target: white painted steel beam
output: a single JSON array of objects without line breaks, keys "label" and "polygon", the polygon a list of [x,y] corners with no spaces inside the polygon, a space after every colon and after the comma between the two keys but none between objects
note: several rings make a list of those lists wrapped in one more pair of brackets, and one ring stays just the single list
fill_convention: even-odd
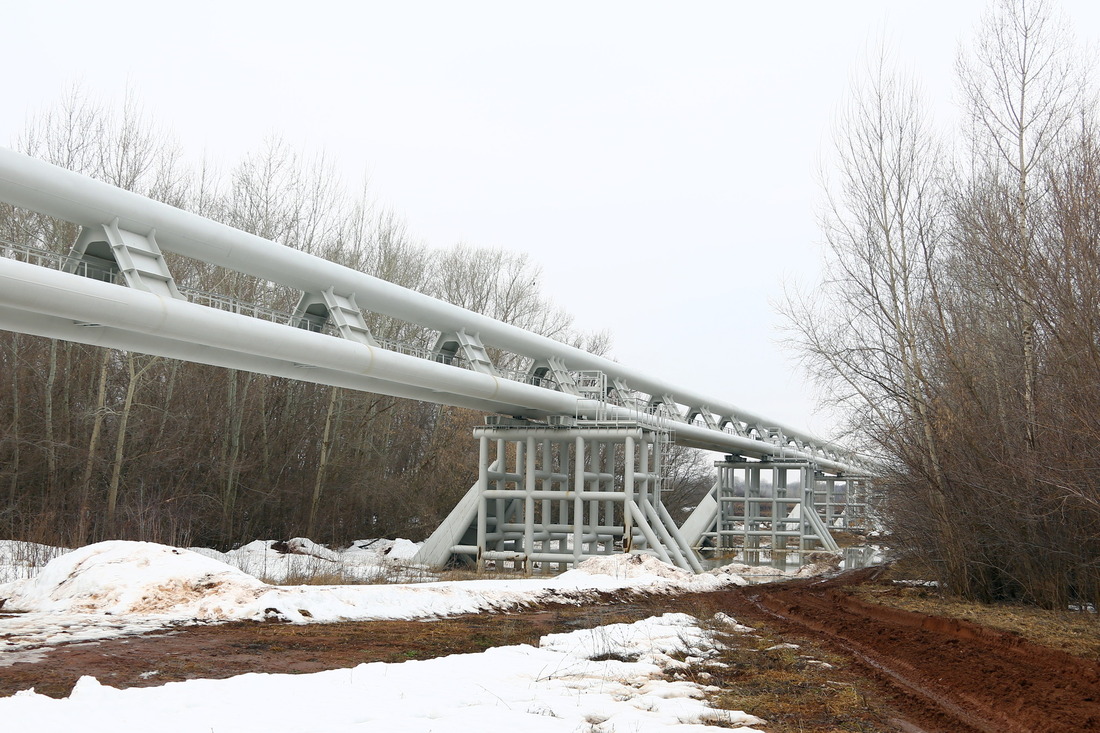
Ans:
[{"label": "white painted steel beam", "polygon": [[[363,310],[387,315],[446,334],[467,333],[484,345],[533,359],[564,365],[573,371],[601,371],[614,383],[684,407],[684,415],[702,412],[751,426],[766,425],[786,437],[783,445],[684,422],[674,424],[677,442],[690,446],[758,457],[773,456],[805,458],[818,462],[825,470],[848,471],[856,461],[853,456],[836,447],[742,409],[581,350],[242,231],[0,147],[0,201],[88,227],[113,227],[155,240],[158,248],[311,293],[337,292]],[[403,355],[359,341],[327,336],[0,258],[0,326],[9,329],[313,381],[520,416],[595,415],[593,403],[570,394]],[[656,419],[633,409],[604,405],[609,417],[647,422]],[[91,321],[102,324],[101,328],[73,325]]]}]

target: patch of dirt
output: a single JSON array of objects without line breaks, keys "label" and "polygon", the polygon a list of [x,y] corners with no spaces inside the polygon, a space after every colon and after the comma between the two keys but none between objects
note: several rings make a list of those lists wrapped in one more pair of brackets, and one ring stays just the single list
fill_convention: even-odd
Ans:
[{"label": "patch of dirt", "polygon": [[1064,651],[1072,655],[1100,662],[1100,619],[1095,613],[1084,611],[1053,611],[1011,602],[985,604],[948,597],[941,594],[938,588],[921,585],[874,585],[868,584],[853,588],[857,596],[873,603],[885,605],[919,613],[946,616],[1018,634],[1035,643]]},{"label": "patch of dirt", "polygon": [[[848,586],[873,580],[874,572],[856,571],[831,580],[796,581],[674,597],[659,596],[641,600],[606,597],[604,602],[581,607],[549,605],[515,612],[437,620],[298,625],[275,623],[241,623],[188,627],[158,634],[44,649],[41,656],[0,668],[0,696],[32,687],[51,696],[66,696],[80,675],[93,675],[105,684],[118,687],[147,686],[194,678],[223,678],[247,672],[304,673],[376,661],[395,662],[483,650],[488,647],[522,643],[535,644],[545,634],[635,620],[671,610],[707,618],[720,610],[774,637],[823,652],[836,667],[810,683],[848,685],[861,703],[850,707],[843,720],[815,730],[950,732],[1100,731],[1100,663],[1029,642],[1016,634],[986,628],[964,620],[927,615],[876,604],[859,598]],[[748,670],[743,666],[711,682],[729,690],[746,681]],[[783,675],[803,664],[796,653],[781,671]],[[799,730],[776,721],[767,730]],[[747,649],[739,659],[752,660],[754,652]],[[759,664],[777,665],[761,654]]]},{"label": "patch of dirt", "polygon": [[989,629],[964,620],[928,615],[870,603],[857,597],[846,587],[859,580],[868,580],[873,572],[862,572],[827,581],[802,581],[743,589],[741,593],[727,594],[732,614],[750,624],[754,615],[785,639],[809,638],[847,657],[877,683],[904,722],[926,731],[972,731],[1007,733],[1100,731],[1100,663],[1029,642],[1014,633]]},{"label": "patch of dirt", "polygon": [[90,674],[106,685],[120,688],[154,686],[173,681],[201,678],[220,679],[251,672],[284,673],[306,673],[354,666],[370,662],[395,662],[482,651],[490,647],[523,644],[537,645],[542,635],[611,623],[633,621],[663,612],[646,604],[612,603],[609,596],[608,604],[594,607],[556,606],[507,613],[465,616],[431,621],[382,621],[297,625],[282,623],[241,622],[182,627],[158,633],[87,643],[76,643],[37,649],[24,661],[0,667],[0,697],[33,687],[38,693],[56,697],[68,696],[79,677]]}]

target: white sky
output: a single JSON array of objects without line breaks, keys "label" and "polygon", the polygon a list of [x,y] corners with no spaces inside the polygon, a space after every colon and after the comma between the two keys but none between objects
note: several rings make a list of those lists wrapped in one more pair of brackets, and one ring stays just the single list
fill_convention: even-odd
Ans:
[{"label": "white sky", "polygon": [[[544,268],[546,290],[587,329],[613,332],[615,359],[793,426],[827,434],[831,423],[780,344],[774,302],[786,281],[815,282],[822,253],[814,214],[820,198],[815,174],[828,149],[832,119],[869,44],[884,36],[899,58],[922,78],[947,122],[956,44],[970,36],[986,4],[981,0],[853,0],[842,2],[482,2],[190,2],[184,5],[141,2],[12,2],[0,10],[0,63],[7,72],[0,102],[0,142],[12,143],[31,113],[55,102],[64,88],[79,82],[92,96],[118,101],[129,86],[190,154],[229,165],[274,133],[302,152],[327,150],[351,184],[367,174],[376,197],[404,215],[417,237],[439,247],[460,241],[527,252]],[[1100,22],[1099,4],[1076,0],[1060,3],[1081,40],[1091,41]]]}]

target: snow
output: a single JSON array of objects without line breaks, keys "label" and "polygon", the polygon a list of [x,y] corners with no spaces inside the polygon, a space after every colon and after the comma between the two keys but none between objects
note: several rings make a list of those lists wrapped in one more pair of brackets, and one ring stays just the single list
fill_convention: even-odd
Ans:
[{"label": "snow", "polygon": [[386,556],[393,560],[410,560],[416,555],[420,548],[420,544],[402,539],[396,539],[393,543],[385,552]]},{"label": "snow", "polygon": [[[68,698],[56,700],[28,691],[0,700],[0,719],[17,730],[147,731],[155,715],[157,731],[231,730],[236,731],[465,730],[512,727],[527,731],[610,731],[656,730],[675,726],[677,731],[749,730],[763,722],[751,715],[710,709],[703,700],[706,688],[670,675],[711,664],[720,640],[688,614],[668,614],[656,618],[543,637],[539,647],[517,646],[401,664],[374,664],[308,675],[248,674],[225,680],[196,680],[120,691],[83,677]],[[547,601],[584,604],[601,592],[647,594],[704,591],[746,584],[741,566],[727,566],[700,575],[682,571],[645,554],[595,557],[556,577],[362,585],[270,585],[266,580],[301,577],[304,570],[390,580],[398,573],[432,575],[408,562],[418,545],[404,540],[360,541],[340,553],[299,537],[284,543],[257,541],[229,553],[111,540],[70,551],[18,543],[0,543],[0,593],[0,666],[43,658],[50,646],[146,632],[179,624],[272,619],[297,623],[381,619],[425,619],[519,607]],[[707,624],[733,633],[752,631],[721,613]]]},{"label": "snow", "polygon": [[269,583],[280,584],[315,582],[320,578],[342,583],[419,582],[436,578],[436,574],[409,562],[420,545],[403,539],[391,540],[382,539],[358,541],[345,550],[337,552],[304,538],[294,538],[284,542],[256,540],[230,552],[223,553],[203,548],[190,548],[195,552],[221,560]]},{"label": "snow", "polygon": [[[669,614],[631,624],[547,636],[538,648],[526,645],[495,648],[485,652],[394,664],[376,663],[306,675],[247,674],[224,680],[193,680],[149,688],[115,689],[83,676],[67,699],[56,700],[28,691],[0,700],[0,718],[13,729],[45,732],[80,730],[84,733],[146,733],[153,724],[159,733],[230,730],[239,733],[329,733],[368,730],[464,733],[473,730],[520,730],[532,733],[586,731],[600,732],[674,729],[680,733],[731,730],[752,733],[763,720],[742,712],[713,710],[701,699],[707,690],[693,682],[667,679],[665,672],[681,664],[670,657],[711,654],[715,643],[690,615]],[[603,660],[602,633],[637,657],[637,661]],[[723,728],[708,724],[723,721]]]},{"label": "snow", "polygon": [[0,597],[5,598],[4,610],[64,613],[99,613],[109,615],[164,616],[175,619],[220,620],[230,617],[270,589],[263,582],[223,562],[187,550],[149,543],[116,541],[93,544],[60,556],[49,562],[37,576],[0,587]]},{"label": "snow", "polygon": [[[303,559],[357,569],[349,573],[369,576],[368,567],[388,575],[391,570],[379,570],[393,554],[414,555],[416,544],[404,540],[363,541],[338,554],[305,540],[282,543],[258,540],[230,553],[174,548],[152,543],[117,541],[99,543],[57,555],[35,576],[0,585],[0,611],[20,613],[0,618],[0,652],[27,652],[47,645],[141,633],[180,624],[252,620],[277,620],[295,623],[434,618],[507,609],[546,602],[583,604],[606,592],[649,594],[705,591],[747,584],[741,574],[748,566],[730,565],[697,575],[678,569],[647,555],[620,555],[592,558],[557,576],[516,579],[487,579],[457,582],[391,583],[371,585],[269,585],[255,576],[289,575],[287,560]],[[282,544],[311,554],[280,553],[272,547]],[[774,571],[779,578],[793,574]]]},{"label": "snow", "polygon": [[[51,560],[37,576],[0,585],[3,611],[26,612],[26,616],[0,623],[0,630],[12,624],[53,623],[62,618],[86,632],[80,638],[96,638],[88,626],[103,625],[108,636],[120,633],[119,618],[133,620],[141,633],[152,625],[245,620],[278,620],[302,623],[358,620],[431,618],[504,609],[548,601],[583,604],[598,592],[630,592],[661,593],[703,591],[744,584],[745,580],[729,567],[698,575],[682,571],[647,555],[619,555],[589,559],[572,570],[554,577],[371,585],[322,585],[272,586],[211,554],[143,542],[111,541],[82,547]],[[236,551],[236,562],[249,555],[271,553],[269,543],[252,543]],[[19,633],[0,641],[0,648],[20,648]],[[297,543],[310,554],[289,556],[322,559],[315,546]],[[397,542],[374,552],[376,557],[393,548],[406,553],[413,550]],[[351,554],[369,553],[370,549],[358,547]],[[64,633],[61,640],[72,641],[72,634]],[[40,644],[40,634],[29,645]]]},{"label": "snow", "polygon": [[66,549],[28,542],[0,541],[0,584],[5,583],[35,575],[42,566],[51,559],[65,553]]},{"label": "snow", "polygon": [[677,568],[661,561],[650,555],[612,555],[592,557],[578,564],[573,572],[609,575],[615,577],[636,579],[640,578],[653,577],[679,582],[688,582],[697,576],[693,573]]}]

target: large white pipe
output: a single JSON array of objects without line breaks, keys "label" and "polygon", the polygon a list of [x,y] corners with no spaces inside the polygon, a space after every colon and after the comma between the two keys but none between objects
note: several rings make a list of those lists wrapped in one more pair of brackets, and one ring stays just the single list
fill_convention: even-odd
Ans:
[{"label": "large white pipe", "polygon": [[704,407],[716,415],[781,430],[786,437],[815,447],[825,445],[817,438],[714,398],[659,380],[612,361],[313,256],[7,149],[0,147],[0,201],[85,226],[104,225],[118,218],[120,228],[144,234],[154,232],[162,249],[316,294],[332,286],[341,294],[354,294],[360,307],[443,332],[462,330],[478,334],[484,343],[533,359],[560,358],[573,370],[597,370],[626,383],[630,388],[655,396],[671,395],[679,404],[694,408]]},{"label": "large white pipe", "polygon": [[[160,355],[357,389],[502,413],[537,417],[566,414],[587,415],[595,406],[572,395],[430,361],[355,342],[269,322],[0,257],[0,327],[45,336]],[[677,441],[693,447],[758,456],[770,455],[814,459],[827,470],[850,470],[848,463],[791,449],[781,450],[767,443],[695,425],[674,424]],[[610,405],[610,417],[654,424],[653,415]]]}]

